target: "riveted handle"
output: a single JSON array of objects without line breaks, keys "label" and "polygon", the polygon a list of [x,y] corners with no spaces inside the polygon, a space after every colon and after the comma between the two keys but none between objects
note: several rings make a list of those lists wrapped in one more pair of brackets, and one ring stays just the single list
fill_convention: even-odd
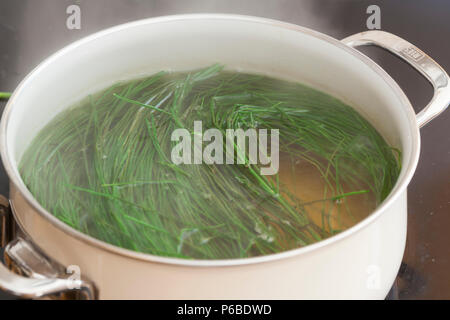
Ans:
[{"label": "riveted handle", "polygon": [[[74,286],[72,280],[57,278],[45,278],[41,279],[35,278],[29,278],[18,275],[10,270],[0,263],[0,289],[18,297],[29,299],[34,299],[46,297],[52,295],[62,294],[63,293],[69,291],[70,286]],[[83,299],[91,299],[95,298],[91,294],[92,291],[88,290],[84,287],[80,287],[83,293]]]},{"label": "riveted handle", "polygon": [[422,127],[436,117],[446,109],[450,102],[450,80],[448,74],[435,61],[422,51],[412,44],[395,35],[382,31],[374,30],[359,33],[340,40],[345,44],[352,47],[367,45],[372,45],[380,47],[388,51],[397,56],[409,64],[422,74],[432,85],[434,89],[434,93],[433,97],[427,106],[416,115],[418,127]]},{"label": "riveted handle", "polygon": [[52,261],[41,252],[29,241],[18,237],[12,241],[12,228],[13,218],[8,200],[0,194],[0,240],[1,238],[0,248],[4,248],[4,259],[9,268],[2,263],[0,258],[0,289],[18,297],[29,299],[36,299],[48,297],[62,299],[77,299],[88,300],[97,298],[97,291],[94,285],[89,281],[85,279],[72,279],[64,274],[62,266]]}]

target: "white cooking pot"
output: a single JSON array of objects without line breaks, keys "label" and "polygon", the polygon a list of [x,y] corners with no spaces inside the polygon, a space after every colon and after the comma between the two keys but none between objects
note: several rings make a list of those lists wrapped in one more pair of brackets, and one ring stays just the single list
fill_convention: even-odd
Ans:
[{"label": "white cooking pot", "polygon": [[[78,284],[82,297],[168,299],[229,299],[384,298],[392,285],[401,263],[405,245],[407,223],[406,190],[418,162],[420,146],[419,128],[443,111],[450,102],[449,80],[447,74],[431,58],[409,43],[391,34],[380,31],[367,31],[339,41],[317,32],[288,23],[253,17],[230,15],[201,14],[152,18],[110,28],[78,41],[59,51],[43,62],[22,81],[8,102],[1,123],[1,156],[10,180],[10,201],[15,220],[28,240],[17,239],[7,246],[7,261],[29,277],[20,276],[0,264],[0,288],[24,297],[36,297],[65,291]],[[260,257],[226,260],[188,260],[143,254],[110,245],[74,230],[46,211],[34,198],[21,179],[16,166],[31,140],[53,117],[82,97],[109,86],[118,81],[164,70],[188,70],[207,66],[218,61],[230,69],[261,73],[306,83],[339,97],[354,107],[372,123],[389,143],[402,151],[402,170],[393,191],[372,214],[354,226],[330,238],[305,247]],[[423,74],[434,86],[435,94],[429,105],[417,115],[405,95],[393,79],[374,62],[352,47],[365,44],[378,45],[399,56]],[[68,279],[38,253],[30,241],[51,259],[75,273]],[[83,280],[76,281],[77,270],[81,272]]]}]

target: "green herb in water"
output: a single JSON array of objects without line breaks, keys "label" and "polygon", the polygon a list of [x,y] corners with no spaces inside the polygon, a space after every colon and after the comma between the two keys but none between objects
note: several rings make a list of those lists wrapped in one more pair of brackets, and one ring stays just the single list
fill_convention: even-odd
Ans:
[{"label": "green herb in water", "polygon": [[[259,75],[223,71],[219,64],[204,69],[187,73],[158,73],[146,78],[117,84],[102,92],[89,97],[52,120],[34,139],[20,161],[20,171],[24,182],[43,207],[72,227],[94,237],[118,246],[141,252],[172,257],[207,259],[237,258],[270,254],[307,245],[330,236],[349,226],[341,221],[344,213],[353,219],[350,226],[362,218],[358,212],[350,212],[352,199],[372,200],[375,207],[390,193],[399,173],[399,162],[392,149],[369,123],[351,108],[333,97],[303,85]],[[280,172],[273,176],[261,176],[258,165],[249,164],[219,165],[175,165],[171,160],[171,151],[174,145],[170,135],[176,128],[185,128],[192,132],[193,122],[202,120],[204,129],[216,128],[225,133],[225,129],[250,128],[278,129],[280,136]],[[308,191],[308,181],[300,180],[302,167],[313,169],[321,183],[319,193],[308,199],[295,191],[298,186]]]}]

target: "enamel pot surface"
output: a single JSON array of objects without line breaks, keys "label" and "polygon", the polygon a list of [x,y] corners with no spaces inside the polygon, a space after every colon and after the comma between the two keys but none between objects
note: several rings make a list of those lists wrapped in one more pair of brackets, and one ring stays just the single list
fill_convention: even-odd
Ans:
[{"label": "enamel pot surface", "polygon": [[[450,102],[450,92],[447,75],[432,59],[411,44],[391,34],[380,31],[364,32],[339,41],[317,32],[284,22],[246,16],[202,14],[163,17],[142,20],[107,29],[69,45],[45,60],[22,81],[8,102],[1,123],[1,156],[10,180],[10,202],[15,220],[27,239],[10,243],[9,252],[22,267],[28,264],[27,278],[13,273],[4,266],[0,265],[0,288],[24,297],[38,297],[79,288],[90,298],[165,299],[293,299],[333,298],[384,299],[392,285],[398,271],[404,252],[407,224],[406,190],[418,162],[420,147],[419,128],[443,111]],[[204,67],[217,62],[224,64],[228,69],[265,74],[284,79],[306,83],[338,97],[352,106],[371,122],[389,143],[402,151],[402,170],[393,191],[372,214],[354,226],[332,237],[302,248],[260,257],[226,260],[188,260],[147,255],[113,246],[78,232],[52,216],[35,200],[22,181],[17,168],[18,162],[32,139],[53,117],[83,97],[107,87],[120,80],[129,79],[163,70],[181,71]],[[416,116],[404,93],[383,69],[352,47],[369,44],[383,47],[404,60],[423,74],[434,86],[435,94],[429,105]],[[82,281],[55,272],[31,270],[30,256],[31,242],[52,261],[81,273]]]}]

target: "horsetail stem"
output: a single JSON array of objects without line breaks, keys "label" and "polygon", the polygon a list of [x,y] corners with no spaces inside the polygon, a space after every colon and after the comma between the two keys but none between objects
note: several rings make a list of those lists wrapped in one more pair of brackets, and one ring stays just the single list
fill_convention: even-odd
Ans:
[{"label": "horsetail stem", "polygon": [[11,93],[7,92],[0,92],[0,99],[8,99],[11,95]]}]

